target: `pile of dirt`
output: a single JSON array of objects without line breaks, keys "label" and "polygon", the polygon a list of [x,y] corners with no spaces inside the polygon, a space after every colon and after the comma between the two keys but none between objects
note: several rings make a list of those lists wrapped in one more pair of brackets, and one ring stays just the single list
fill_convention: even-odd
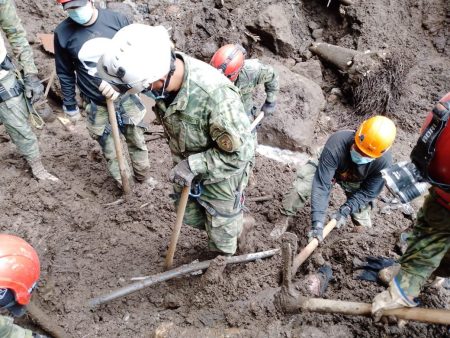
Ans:
[{"label": "pile of dirt", "polygon": [[[12,143],[2,139],[0,150],[0,231],[21,235],[37,248],[42,264],[41,284],[35,298],[42,308],[73,337],[146,337],[156,330],[172,332],[172,336],[188,335],[189,328],[203,336],[288,337],[420,337],[443,337],[449,333],[441,326],[412,323],[403,328],[375,322],[370,318],[312,314],[285,315],[278,312],[270,301],[280,281],[280,257],[232,266],[209,276],[195,275],[171,280],[94,309],[87,308],[88,299],[129,283],[132,277],[145,276],[161,272],[163,259],[175,219],[175,210],[169,195],[172,189],[167,176],[172,163],[166,142],[150,134],[148,144],[153,177],[159,182],[154,190],[137,184],[129,200],[115,203],[122,195],[108,174],[98,145],[89,137],[83,122],[77,125],[75,133],[69,134],[56,121],[37,132],[45,167],[61,179],[61,183],[39,183],[32,178],[28,168]],[[143,1],[106,4],[132,14],[135,18],[149,24],[163,24],[171,29],[178,49],[207,61],[217,47],[225,43],[240,42],[247,48],[250,57],[265,56],[292,68],[306,61],[317,61],[307,49],[311,41],[323,41],[360,50],[396,47],[404,49],[414,65],[407,75],[408,86],[391,113],[400,130],[394,148],[394,160],[405,160],[410,152],[418,129],[433,101],[447,91],[450,78],[444,1],[408,0],[400,2],[386,0],[355,0],[353,6],[342,8],[333,0],[328,9],[325,0],[296,2],[264,0],[256,2],[197,0],[169,2]],[[333,232],[318,251],[332,267],[335,279],[325,294],[326,298],[370,302],[384,287],[353,279],[352,260],[366,255],[397,257],[394,247],[400,233],[412,226],[412,221],[399,212],[379,214],[385,203],[379,201],[373,219],[374,227],[364,233],[354,232],[351,225]],[[279,214],[283,192],[287,191],[295,175],[295,168],[258,156],[255,171],[257,185],[246,190],[249,197],[273,195],[273,201],[251,202],[246,206],[258,222],[250,240],[250,250],[257,251],[279,247],[279,240],[272,240],[269,235]],[[328,102],[316,121],[312,142],[319,146],[329,134],[339,128],[355,128],[359,119],[353,115],[352,100],[345,88],[341,75],[327,65],[321,64],[323,81],[320,85]],[[51,33],[65,15],[52,0],[18,1],[17,6],[35,51],[36,61],[43,74],[50,74],[53,66],[51,57],[45,54],[34,37],[38,32]],[[205,232],[183,226],[174,265],[208,258]],[[425,306],[445,308],[449,305],[449,292],[437,291],[426,287],[420,299]],[[297,216],[291,231],[300,237],[299,247],[304,247],[310,221],[308,205]],[[302,113],[286,109],[289,97],[297,97],[298,87],[285,86],[276,114],[298,116]],[[330,210],[336,210],[345,197],[335,188],[331,196]],[[277,18],[284,15],[283,26],[269,27],[263,19]],[[309,260],[297,274],[303,275],[316,269]],[[269,7],[282,11],[261,17],[261,11]],[[62,114],[57,99],[54,103],[55,112]],[[281,40],[273,39],[274,34],[279,34]]]}]

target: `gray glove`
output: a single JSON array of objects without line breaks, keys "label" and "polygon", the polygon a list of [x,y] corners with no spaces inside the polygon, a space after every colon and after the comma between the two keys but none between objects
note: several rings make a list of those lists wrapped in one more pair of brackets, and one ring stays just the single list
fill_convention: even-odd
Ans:
[{"label": "gray glove", "polygon": [[347,218],[350,215],[351,209],[349,206],[341,206],[339,210],[334,214],[333,214],[331,218],[337,220],[336,227],[338,229],[344,225],[345,225]]},{"label": "gray glove", "polygon": [[187,159],[180,161],[173,169],[172,167],[172,169],[169,176],[170,181],[175,183],[181,186],[190,186],[192,181],[195,176],[195,175],[191,170],[189,166],[189,163]]},{"label": "gray glove", "polygon": [[31,100],[31,103],[35,103],[41,99],[44,93],[44,88],[36,74],[28,74],[24,76],[25,96]]},{"label": "gray glove", "polygon": [[308,234],[308,242],[311,242],[315,237],[319,242],[319,243],[323,241],[323,232],[324,226],[322,222],[315,222],[312,224],[312,228],[311,230]]},{"label": "gray glove", "polygon": [[276,104],[276,102],[268,102],[266,101],[261,108],[261,109],[265,114],[266,116],[270,116],[274,113]]}]

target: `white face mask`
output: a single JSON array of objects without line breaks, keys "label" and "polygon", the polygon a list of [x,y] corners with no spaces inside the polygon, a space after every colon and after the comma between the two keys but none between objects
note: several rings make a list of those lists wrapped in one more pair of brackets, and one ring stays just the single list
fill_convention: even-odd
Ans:
[{"label": "white face mask", "polygon": [[77,23],[81,25],[83,25],[87,23],[92,17],[94,13],[94,9],[91,2],[89,2],[84,6],[72,9],[68,9],[68,14],[71,19]]}]

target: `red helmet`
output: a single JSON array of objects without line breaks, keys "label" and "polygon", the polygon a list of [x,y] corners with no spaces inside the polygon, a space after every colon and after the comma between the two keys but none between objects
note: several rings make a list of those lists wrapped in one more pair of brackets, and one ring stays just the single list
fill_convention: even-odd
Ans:
[{"label": "red helmet", "polygon": [[56,3],[63,4],[71,1],[73,0],[55,0],[58,2]]},{"label": "red helmet", "polygon": [[218,49],[211,59],[210,64],[214,67],[222,71],[223,74],[227,77],[233,82],[237,79],[239,73],[243,66],[246,52],[242,46],[233,44],[228,44]]},{"label": "red helmet", "polygon": [[[444,184],[450,184],[450,121],[446,125],[440,134],[436,142],[435,147],[435,151],[432,159],[429,165],[429,174],[432,179],[437,182]],[[449,110],[450,98],[450,91],[438,102],[446,105],[439,105],[439,109],[438,107],[434,108],[442,111],[442,106],[447,110]],[[422,128],[423,131],[428,124],[429,124],[433,116],[433,112],[430,112],[428,115]]]},{"label": "red helmet", "polygon": [[40,274],[40,264],[38,256],[33,247],[24,240],[16,236],[4,234],[0,234],[0,288],[13,290],[17,302],[21,305],[25,305],[29,303],[31,297],[31,293],[39,278]]}]

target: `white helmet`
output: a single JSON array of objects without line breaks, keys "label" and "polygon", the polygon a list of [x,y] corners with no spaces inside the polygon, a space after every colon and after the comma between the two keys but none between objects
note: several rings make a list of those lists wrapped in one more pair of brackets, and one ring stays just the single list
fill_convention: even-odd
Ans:
[{"label": "white helmet", "polygon": [[113,38],[109,47],[100,59],[97,65],[98,75],[108,81],[117,84],[126,84],[135,92],[140,92],[147,88],[154,82],[168,74],[170,70],[172,44],[167,31],[163,26],[151,26],[140,24],[131,24],[118,31]]}]

